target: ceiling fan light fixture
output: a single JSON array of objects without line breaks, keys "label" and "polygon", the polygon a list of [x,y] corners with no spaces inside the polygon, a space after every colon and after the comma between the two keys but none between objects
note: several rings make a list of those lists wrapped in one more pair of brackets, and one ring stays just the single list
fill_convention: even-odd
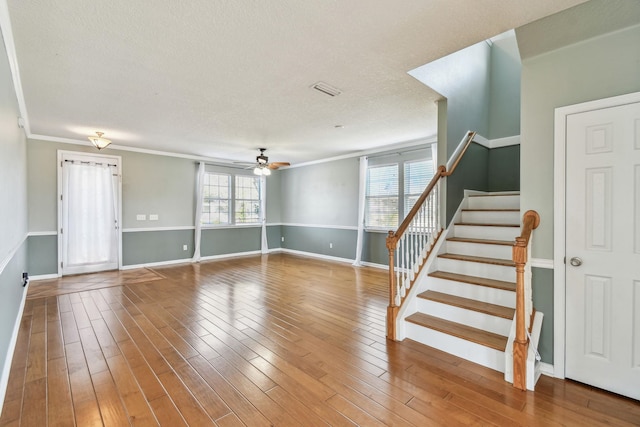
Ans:
[{"label": "ceiling fan light fixture", "polygon": [[96,136],[89,136],[88,138],[95,147],[99,150],[105,148],[109,145],[110,145],[112,141],[106,138],[101,137],[105,133],[101,132],[96,132]]},{"label": "ceiling fan light fixture", "polygon": [[262,176],[267,176],[271,175],[271,170],[265,165],[257,165],[254,169],[253,171],[255,175]]}]

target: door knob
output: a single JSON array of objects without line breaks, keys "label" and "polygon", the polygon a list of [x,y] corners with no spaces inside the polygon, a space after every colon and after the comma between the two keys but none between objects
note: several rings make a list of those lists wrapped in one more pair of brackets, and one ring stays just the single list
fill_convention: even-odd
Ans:
[{"label": "door knob", "polygon": [[570,264],[575,267],[578,267],[582,265],[582,259],[578,257],[574,257],[570,259]]}]

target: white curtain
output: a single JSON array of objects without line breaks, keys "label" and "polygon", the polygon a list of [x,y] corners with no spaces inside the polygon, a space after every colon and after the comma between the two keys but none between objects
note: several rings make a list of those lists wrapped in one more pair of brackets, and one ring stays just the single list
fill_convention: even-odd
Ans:
[{"label": "white curtain", "polygon": [[202,217],[204,190],[205,162],[199,162],[199,164],[196,179],[196,204],[194,224],[195,224],[194,241],[194,247],[193,262],[199,262],[201,258],[201,239]]},{"label": "white curtain", "polygon": [[366,156],[362,156],[359,160],[360,161],[359,174],[359,184],[358,207],[358,226],[356,248],[355,260],[353,264],[355,266],[361,266],[362,249],[363,245],[364,229],[365,203],[368,160]]},{"label": "white curtain", "polygon": [[261,250],[262,254],[266,254],[269,252],[268,247],[267,235],[266,230],[266,176],[262,175],[260,177],[260,201],[261,223]]},{"label": "white curtain", "polygon": [[64,178],[63,201],[64,205],[63,226],[63,260],[66,268],[83,265],[117,263],[117,215],[116,196],[114,188],[114,177],[110,166],[106,164],[72,162],[66,161],[63,168]]}]

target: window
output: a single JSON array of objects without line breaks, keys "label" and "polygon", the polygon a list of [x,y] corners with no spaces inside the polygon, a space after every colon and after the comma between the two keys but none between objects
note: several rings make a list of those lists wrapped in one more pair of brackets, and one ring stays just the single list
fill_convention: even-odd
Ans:
[{"label": "window", "polygon": [[202,215],[201,224],[209,226],[244,224],[259,224],[261,220],[261,199],[260,178],[246,175],[235,175],[224,173],[208,172],[204,173]]},{"label": "window", "polygon": [[430,182],[434,174],[433,161],[423,154],[419,157],[414,154],[401,156],[396,164],[383,163],[385,158],[377,158],[370,162],[367,172],[367,178],[365,202],[365,227],[389,230],[397,228]]},{"label": "window", "polygon": [[260,222],[260,180],[258,177],[237,175],[235,178],[235,224],[248,224]]},{"label": "window", "polygon": [[404,213],[403,217],[406,216],[413,207],[415,203],[427,186],[434,175],[433,166],[433,162],[429,160],[419,160],[419,161],[404,162]]},{"label": "window", "polygon": [[365,224],[367,227],[380,228],[393,228],[398,226],[398,164],[369,167],[367,173],[367,187],[365,204]]},{"label": "window", "polygon": [[202,225],[215,225],[230,224],[230,218],[229,213],[231,188],[230,187],[231,182],[230,175],[224,174],[210,173],[208,172],[204,174],[204,195],[202,215]]}]

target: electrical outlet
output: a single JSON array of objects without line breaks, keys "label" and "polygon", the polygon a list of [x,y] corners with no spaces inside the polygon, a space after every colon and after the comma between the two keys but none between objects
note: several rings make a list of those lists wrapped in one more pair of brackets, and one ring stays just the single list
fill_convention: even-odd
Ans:
[{"label": "electrical outlet", "polygon": [[329,245],[330,249],[334,248],[333,247],[333,245],[331,242]]},{"label": "electrical outlet", "polygon": [[183,251],[187,251],[188,249],[188,245],[184,244],[186,245],[183,245]]},{"label": "electrical outlet", "polygon": [[281,242],[284,242],[285,240],[284,236],[281,236]]},{"label": "electrical outlet", "polygon": [[159,220],[159,215],[157,214],[150,214],[149,216],[149,220],[151,221],[155,221]]}]

